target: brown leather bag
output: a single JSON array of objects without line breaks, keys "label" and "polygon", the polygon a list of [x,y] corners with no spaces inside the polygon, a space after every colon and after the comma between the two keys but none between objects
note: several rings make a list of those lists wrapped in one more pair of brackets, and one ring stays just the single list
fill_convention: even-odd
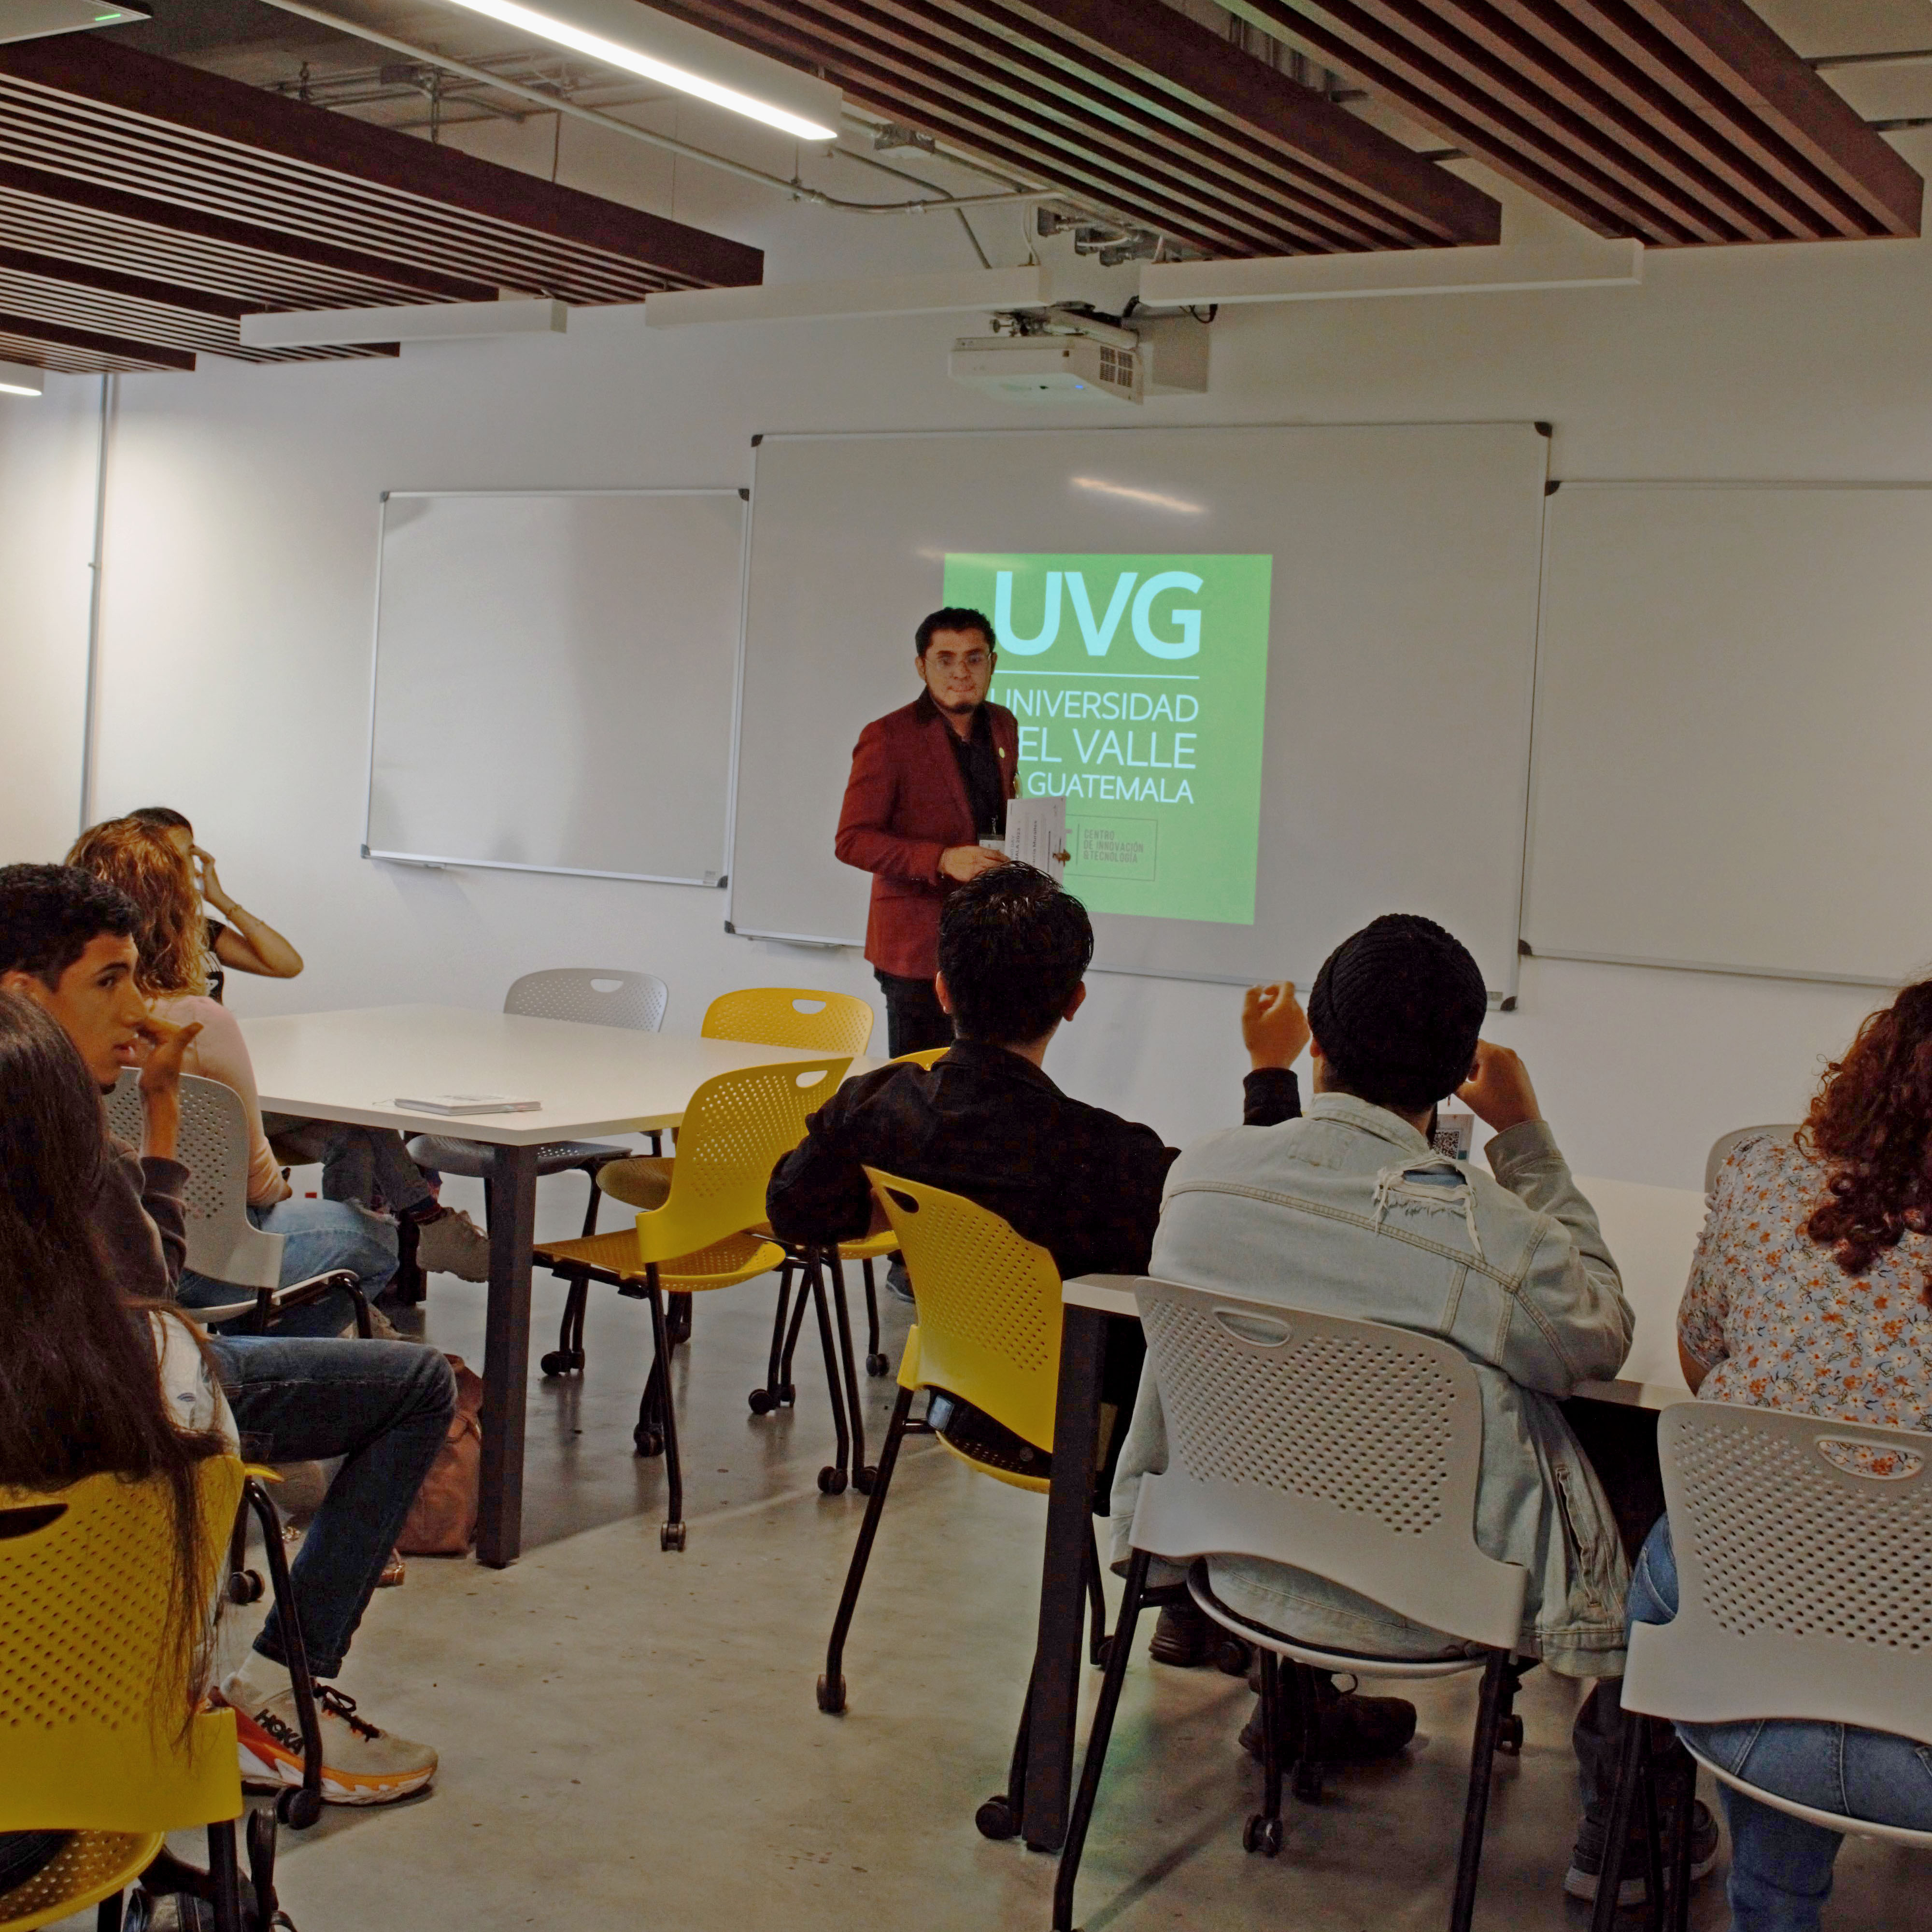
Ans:
[{"label": "brown leather bag", "polygon": [[458,1384],[458,1401],[446,1440],[421,1486],[395,1547],[405,1556],[466,1554],[474,1542],[478,1510],[482,1434],[480,1416],[484,1394],[484,1381],[458,1356],[447,1356]]}]

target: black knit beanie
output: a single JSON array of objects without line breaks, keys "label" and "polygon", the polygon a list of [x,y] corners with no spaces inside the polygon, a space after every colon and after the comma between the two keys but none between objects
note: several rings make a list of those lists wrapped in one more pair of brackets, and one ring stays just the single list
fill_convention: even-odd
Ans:
[{"label": "black knit beanie", "polygon": [[1466,948],[1442,927],[1421,916],[1399,914],[1380,916],[1338,946],[1319,970],[1307,1007],[1310,1024],[1339,1086],[1372,1103],[1419,1113],[1452,1092],[1467,1078],[1488,1006],[1481,969]]}]

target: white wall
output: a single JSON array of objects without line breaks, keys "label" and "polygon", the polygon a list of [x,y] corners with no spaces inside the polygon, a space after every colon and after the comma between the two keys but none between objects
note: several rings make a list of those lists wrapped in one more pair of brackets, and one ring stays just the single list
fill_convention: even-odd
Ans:
[{"label": "white wall", "polygon": [[[431,346],[392,362],[257,370],[206,358],[198,375],[125,380],[110,474],[99,806],[104,812],[160,798],[188,810],[242,901],[290,932],[311,964],[296,983],[238,982],[232,998],[244,1012],[420,999],[492,1006],[517,972],[563,962],[649,966],[671,982],[671,1027],[691,1030],[716,992],[775,980],[873,991],[858,956],[758,946],[723,934],[722,896],[688,889],[374,866],[359,860],[377,494],[384,488],[738,484],[749,478],[749,438],[758,431],[994,426],[1027,420],[949,386],[943,368],[952,319],[646,332],[640,310],[580,310],[566,340]],[[1211,393],[1148,406],[1148,423],[1541,418],[1553,423],[1558,476],[1886,478],[1932,476],[1932,246],[1888,242],[1653,255],[1641,290],[1225,310],[1215,326]],[[1823,1055],[1840,1048],[1870,1000],[1858,989],[1526,961],[1518,1012],[1496,1018],[1494,1034],[1527,1053],[1550,1115],[1581,1172],[1695,1186],[1706,1145],[1727,1126],[1798,1114]],[[1240,1061],[1232,988],[1104,977],[1048,1064],[1066,1086],[1185,1138],[1235,1117]],[[787,206],[682,169],[676,211],[770,245],[772,280],[863,266],[970,266],[957,224],[926,218],[872,220]],[[24,677],[10,637],[4,762],[27,740],[71,746],[75,610],[40,592]],[[63,458],[15,411],[0,422],[1,503],[62,488]],[[68,802],[28,810],[40,780],[8,779],[4,857],[49,856],[66,838]],[[74,536],[0,530],[0,586],[22,572],[65,584]],[[1006,211],[982,220],[994,260],[1017,257],[1019,224]],[[50,414],[91,403],[94,385],[54,379]],[[0,623],[18,626],[19,593],[0,590]],[[1534,209],[1512,212],[1516,233],[1552,225]],[[1908,136],[1906,152],[1925,166],[1932,142]],[[1484,748],[1444,745],[1448,769]]]}]

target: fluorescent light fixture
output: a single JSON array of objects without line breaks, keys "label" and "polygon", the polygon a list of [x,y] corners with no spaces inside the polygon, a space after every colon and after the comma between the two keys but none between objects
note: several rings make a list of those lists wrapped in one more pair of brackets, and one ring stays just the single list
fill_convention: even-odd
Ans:
[{"label": "fluorescent light fixture", "polygon": [[92,28],[143,22],[152,19],[151,10],[143,4],[118,4],[117,0],[0,0],[0,44]]},{"label": "fluorescent light fixture", "polygon": [[1643,280],[1642,245],[1637,240],[1580,238],[1560,244],[1514,247],[1483,245],[1432,249],[1150,264],[1141,271],[1139,299],[1152,308],[1636,286]]},{"label": "fluorescent light fixture", "polygon": [[1048,302],[1047,272],[1036,265],[987,270],[868,278],[653,293],[644,302],[646,326],[662,328],[696,323],[812,319],[848,319],[1039,307]]},{"label": "fluorescent light fixture", "polygon": [[38,398],[44,394],[44,371],[36,367],[0,361],[0,394]]},{"label": "fluorescent light fixture", "polygon": [[516,0],[446,0],[513,27],[808,141],[836,140],[843,95],[837,87],[632,0],[547,0],[531,6]]},{"label": "fluorescent light fixture", "polygon": [[566,332],[568,309],[563,302],[548,298],[518,298],[490,302],[411,304],[388,307],[256,313],[240,317],[238,334],[242,346],[266,349],[328,346],[483,338],[517,334]]}]

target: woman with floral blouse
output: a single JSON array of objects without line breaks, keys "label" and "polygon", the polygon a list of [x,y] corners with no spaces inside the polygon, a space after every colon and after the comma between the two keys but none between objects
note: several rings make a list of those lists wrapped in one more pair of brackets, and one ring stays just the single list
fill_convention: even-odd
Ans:
[{"label": "woman with floral blouse", "polygon": [[[1677,1322],[1680,1357],[1688,1386],[1702,1398],[1916,1430],[1932,1424],[1932,981],[1925,981],[1868,1018],[1843,1060],[1829,1066],[1807,1120],[1793,1138],[1768,1134],[1735,1148],[1719,1177]],[[1681,1727],[1700,1752],[1754,1784],[1811,1808],[1918,1830],[1932,1830],[1932,1753],[1916,1741],[1883,1732],[1808,1721],[1754,1720]],[[1818,1927],[1841,1835],[1764,1805],[1726,1785],[1722,1794],[1733,1843],[1730,1897],[1736,1932],[1808,1932]],[[1659,1521],[1640,1558],[1629,1597],[1632,1621],[1664,1622],[1676,1612],[1678,1588],[1667,1521]]]}]

